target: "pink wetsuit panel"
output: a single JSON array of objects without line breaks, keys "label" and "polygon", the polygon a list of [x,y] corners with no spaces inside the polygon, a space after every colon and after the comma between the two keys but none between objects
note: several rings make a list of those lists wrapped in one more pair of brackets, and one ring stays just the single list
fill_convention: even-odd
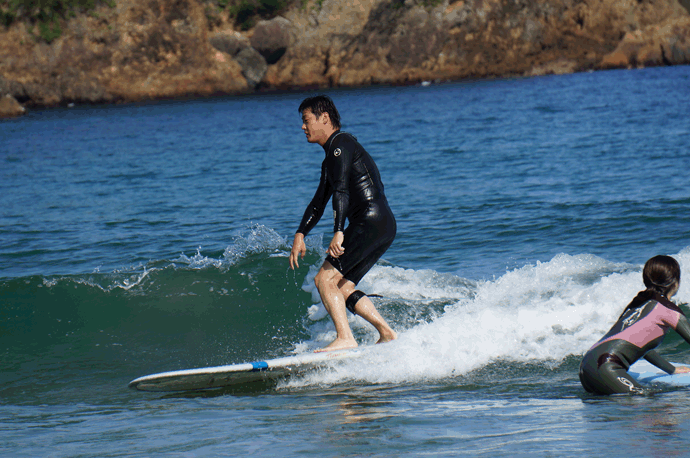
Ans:
[{"label": "pink wetsuit panel", "polygon": [[[651,341],[664,335],[669,327],[675,329],[680,318],[681,314],[657,303],[653,310],[643,318],[623,330],[623,331],[595,344],[596,347],[602,343],[614,340],[625,340],[640,348],[642,348]],[[634,314],[627,319],[631,321],[636,319],[638,315]],[[638,310],[638,314],[642,312],[642,307]]]}]

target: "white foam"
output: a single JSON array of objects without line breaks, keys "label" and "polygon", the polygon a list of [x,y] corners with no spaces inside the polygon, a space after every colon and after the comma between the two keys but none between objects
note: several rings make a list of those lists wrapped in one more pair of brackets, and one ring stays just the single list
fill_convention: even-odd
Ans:
[{"label": "white foam", "polygon": [[[422,307],[421,299],[442,300],[452,298],[440,316],[405,329],[399,327],[405,320],[390,323],[400,333],[397,341],[375,347],[364,365],[361,360],[347,361],[328,370],[312,374],[303,379],[291,380],[288,384],[341,383],[347,380],[361,380],[371,383],[400,383],[443,378],[466,373],[497,360],[557,364],[570,355],[580,356],[607,331],[637,292],[644,289],[641,276],[642,266],[611,262],[592,255],[573,256],[561,254],[549,261],[516,269],[493,281],[476,282],[430,271],[418,271],[376,266],[360,285],[370,292],[397,298],[398,314],[413,314],[416,307]],[[310,327],[314,340],[308,347],[317,342],[332,340],[334,336],[330,319],[310,311],[310,318],[319,320]],[[375,330],[359,318],[351,317],[352,328],[365,333],[365,340],[371,342],[377,338]],[[690,263],[690,246],[675,256],[682,268]],[[680,292],[673,298],[677,302],[686,302],[690,294],[689,286],[682,282]]]},{"label": "white foam", "polygon": [[[216,259],[202,254],[199,246],[195,255],[190,257],[183,253],[172,262],[182,264],[193,269],[202,269],[213,267],[220,269],[235,265],[242,260],[252,255],[265,253],[270,257],[288,257],[291,249],[291,242],[276,231],[263,225],[253,224],[246,229],[242,234],[234,237],[232,243],[226,247],[221,258]],[[316,235],[305,238],[305,243],[309,252],[322,252],[322,236]]]},{"label": "white foam", "polygon": [[223,265],[223,260],[210,258],[201,254],[201,247],[197,247],[197,253],[193,256],[191,258],[183,254],[181,254],[179,258],[174,261],[186,265],[193,269],[203,269],[210,266],[214,267],[219,268]]},{"label": "white foam", "polygon": [[239,260],[251,254],[274,251],[285,253],[287,248],[287,239],[274,230],[263,225],[255,224],[250,227],[247,234],[236,237],[231,245],[226,248],[223,255],[226,262],[233,265]]},{"label": "white foam", "polygon": [[408,300],[437,300],[460,299],[468,296],[476,285],[476,282],[465,279],[449,274],[439,273],[432,270],[415,270],[396,267],[387,267],[375,266],[361,281],[357,287],[368,293],[381,295],[391,298],[402,298]]}]

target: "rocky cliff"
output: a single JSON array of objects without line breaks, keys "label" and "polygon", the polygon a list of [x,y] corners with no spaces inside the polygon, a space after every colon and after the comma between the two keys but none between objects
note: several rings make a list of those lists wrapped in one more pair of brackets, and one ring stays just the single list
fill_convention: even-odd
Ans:
[{"label": "rocky cliff", "polygon": [[63,20],[61,35],[49,43],[37,37],[27,22],[16,21],[7,27],[0,26],[0,96],[10,95],[25,106],[49,106],[72,103],[102,103],[246,93],[256,91],[382,84],[410,84],[422,81],[441,81],[502,76],[556,74],[588,70],[690,64],[690,0],[303,0],[282,11],[280,16],[260,21],[246,31],[214,2],[199,0],[115,0],[114,4],[98,6],[95,11]]}]

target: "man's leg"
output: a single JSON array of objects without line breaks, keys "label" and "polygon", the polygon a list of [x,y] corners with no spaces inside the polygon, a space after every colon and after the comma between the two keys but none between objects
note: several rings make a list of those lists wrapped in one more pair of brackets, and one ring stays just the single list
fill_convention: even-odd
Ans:
[{"label": "man's leg", "polygon": [[357,343],[353,335],[347,319],[347,311],[343,294],[337,286],[342,279],[342,274],[327,261],[325,261],[315,278],[315,283],[323,303],[335,325],[337,336],[332,343],[316,352],[337,350],[357,347]]},{"label": "man's leg", "polygon": [[[363,318],[375,327],[379,333],[380,337],[377,343],[383,343],[397,339],[397,334],[393,330],[379,313],[372,302],[367,296],[364,296],[357,301],[354,307],[355,313]],[[338,285],[343,296],[346,300],[355,290],[356,284],[342,277]]]}]

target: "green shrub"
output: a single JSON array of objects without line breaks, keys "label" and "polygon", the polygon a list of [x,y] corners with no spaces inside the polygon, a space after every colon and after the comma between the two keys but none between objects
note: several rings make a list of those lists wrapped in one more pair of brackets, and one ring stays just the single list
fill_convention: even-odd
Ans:
[{"label": "green shrub", "polygon": [[16,21],[23,20],[38,27],[40,38],[49,43],[59,37],[62,32],[60,20],[75,16],[78,12],[86,12],[94,9],[98,3],[103,3],[111,7],[115,7],[115,0],[8,0],[0,2],[0,23],[7,27]]},{"label": "green shrub", "polygon": [[50,43],[61,36],[62,30],[58,21],[55,19],[51,21],[39,22],[38,25],[40,36],[46,43]]},{"label": "green shrub", "polygon": [[13,23],[16,18],[16,13],[8,8],[6,5],[2,4],[0,6],[0,23],[6,27]]},{"label": "green shrub", "polygon": [[254,26],[256,22],[259,18],[268,19],[275,17],[292,4],[300,0],[216,0],[219,8],[227,10],[230,16],[242,30],[247,30]]}]

